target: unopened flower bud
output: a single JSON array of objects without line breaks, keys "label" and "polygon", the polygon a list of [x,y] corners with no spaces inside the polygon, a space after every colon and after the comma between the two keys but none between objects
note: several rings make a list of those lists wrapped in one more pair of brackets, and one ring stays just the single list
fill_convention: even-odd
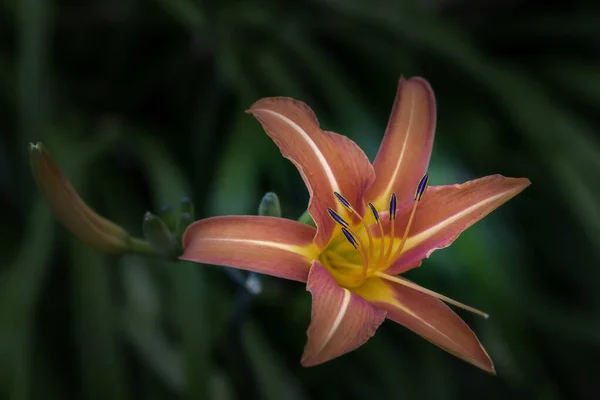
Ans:
[{"label": "unopened flower bud", "polygon": [[124,229],[93,211],[80,197],[71,184],[66,178],[43,144],[38,142],[37,144],[29,143],[30,162],[33,175],[41,194],[49,205],[56,218],[73,234],[84,243],[97,250],[107,253],[123,253],[131,250],[132,240],[130,236]]},{"label": "unopened flower bud", "polygon": [[267,192],[263,197],[259,205],[258,211],[258,215],[264,216],[281,217],[281,208],[278,196],[272,192]]}]

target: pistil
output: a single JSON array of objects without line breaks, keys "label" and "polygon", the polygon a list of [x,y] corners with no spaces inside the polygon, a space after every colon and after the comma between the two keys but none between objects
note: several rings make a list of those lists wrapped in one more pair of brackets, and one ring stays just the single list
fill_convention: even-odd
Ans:
[{"label": "pistil", "polygon": [[490,316],[488,314],[472,307],[459,302],[448,297],[433,291],[420,286],[412,282],[398,276],[393,276],[377,271],[374,275],[383,279],[393,282],[397,283],[404,286],[436,298],[445,302],[466,310],[481,316],[486,319]]}]

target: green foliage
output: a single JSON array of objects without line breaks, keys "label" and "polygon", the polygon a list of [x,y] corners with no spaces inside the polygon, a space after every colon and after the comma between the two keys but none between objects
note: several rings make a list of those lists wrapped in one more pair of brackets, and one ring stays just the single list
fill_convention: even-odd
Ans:
[{"label": "green foliage", "polygon": [[[568,9],[540,2],[412,1],[320,0],[306,1],[117,1],[9,0],[0,13],[3,38],[0,44],[0,200],[4,218],[0,228],[0,397],[14,399],[233,399],[237,398],[308,399],[418,398],[422,399],[595,398],[600,352],[600,142],[596,114],[600,103],[600,73],[597,68],[600,8],[592,2],[571,2]],[[310,297],[301,285],[264,277],[261,290],[241,319],[234,299],[242,287],[220,268],[133,256],[109,257],[85,248],[57,224],[35,191],[27,161],[27,142],[43,141],[79,192],[101,213],[141,238],[144,213],[158,214],[177,239],[193,218],[224,214],[255,214],[264,192],[278,193],[282,216],[297,219],[306,209],[308,195],[297,172],[245,110],[262,96],[292,96],[311,104],[326,129],[343,133],[359,143],[373,160],[386,124],[399,75],[427,77],[436,92],[439,113],[437,137],[430,169],[431,185],[453,183],[492,173],[530,178],[534,185],[408,275],[421,284],[487,311],[492,317],[485,322],[463,314],[494,358],[499,376],[490,376],[445,353],[401,327],[385,323],[376,337],[357,351],[319,367],[305,369],[298,365],[310,316]]]}]

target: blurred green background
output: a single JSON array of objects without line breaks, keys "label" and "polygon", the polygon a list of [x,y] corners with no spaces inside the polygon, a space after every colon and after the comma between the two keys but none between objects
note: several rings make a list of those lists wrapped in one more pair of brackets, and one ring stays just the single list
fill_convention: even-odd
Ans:
[{"label": "blurred green background", "polygon": [[[270,1],[128,0],[7,0],[0,12],[0,238],[0,398],[13,399],[480,399],[598,399],[600,386],[600,150],[598,110],[600,106],[600,5],[593,1],[355,0]],[[253,213],[266,190],[279,194],[285,218],[299,218],[309,199],[298,173],[244,110],[262,96],[284,95],[304,100],[314,108],[324,128],[350,136],[373,158],[381,141],[400,75],[422,75],[431,82],[438,100],[438,128],[430,172],[432,185],[458,182],[493,173],[530,178],[534,185],[462,235],[452,247],[438,252],[408,276],[421,284],[491,313],[487,321],[459,311],[477,333],[497,365],[495,378],[443,352],[404,328],[387,321],[367,346],[316,368],[302,368],[299,363],[310,315],[310,296],[301,284],[263,277],[263,292],[252,298],[221,268],[156,260],[136,256],[110,257],[86,248],[59,226],[37,194],[28,166],[27,142],[43,141],[83,197],[98,211],[140,236],[143,213],[177,205],[182,194],[193,198],[198,218],[210,215]]]}]

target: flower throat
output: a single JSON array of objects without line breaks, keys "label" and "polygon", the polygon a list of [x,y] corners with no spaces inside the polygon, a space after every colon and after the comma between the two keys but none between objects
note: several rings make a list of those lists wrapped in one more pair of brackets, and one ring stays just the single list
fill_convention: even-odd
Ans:
[{"label": "flower throat", "polygon": [[369,208],[375,220],[380,236],[380,242],[378,255],[375,259],[375,249],[373,237],[371,230],[363,218],[342,195],[336,192],[334,194],[339,202],[353,215],[357,218],[364,229],[367,236],[368,246],[366,246],[363,240],[353,227],[331,208],[327,208],[330,216],[335,222],[341,226],[341,231],[348,242],[359,252],[362,262],[362,276],[359,285],[362,284],[367,277],[369,271],[380,271],[386,269],[390,260],[401,253],[405,245],[414,217],[417,207],[425,191],[428,181],[428,173],[421,178],[414,195],[414,204],[407,224],[399,246],[395,251],[393,250],[395,243],[395,222],[397,211],[397,201],[395,193],[391,194],[389,205],[390,238],[389,243],[386,247],[384,230],[382,222],[378,211],[372,203],[368,203]]},{"label": "flower throat", "polygon": [[[420,180],[413,197],[414,203],[398,247],[394,250],[396,238],[395,233],[395,223],[397,211],[397,200],[395,192],[391,194],[389,204],[389,241],[386,246],[386,237],[379,212],[372,203],[368,203],[369,208],[375,220],[380,237],[379,247],[377,257],[375,250],[373,234],[369,226],[360,214],[341,194],[334,192],[335,197],[351,215],[355,216],[366,233],[367,244],[361,237],[357,231],[343,218],[331,208],[327,208],[331,218],[341,227],[341,231],[346,239],[360,255],[362,272],[360,278],[353,287],[360,287],[370,275],[403,285],[474,313],[487,318],[488,314],[469,306],[418,285],[401,277],[389,275],[384,272],[389,266],[391,260],[397,259],[404,249],[413,222],[417,207],[425,192],[430,175],[426,174]],[[345,268],[358,268],[345,262],[340,262]],[[332,264],[338,264],[335,260]]]}]

